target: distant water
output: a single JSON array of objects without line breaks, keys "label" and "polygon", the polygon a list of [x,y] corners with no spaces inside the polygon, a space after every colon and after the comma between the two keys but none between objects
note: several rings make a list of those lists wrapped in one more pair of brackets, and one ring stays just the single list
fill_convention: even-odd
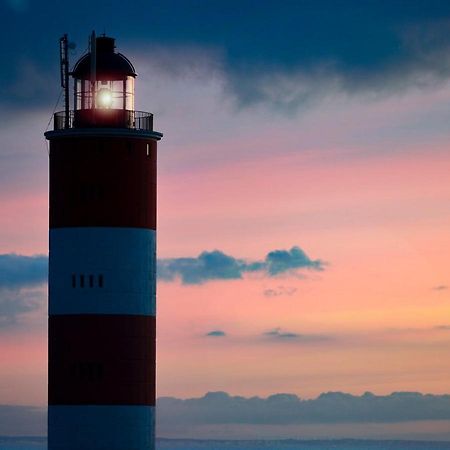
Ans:
[{"label": "distant water", "polygon": [[[450,450],[450,442],[399,441],[351,440],[325,440],[305,441],[293,440],[271,441],[223,441],[201,440],[184,440],[158,439],[156,449],[160,450],[270,450],[380,450]],[[46,438],[8,438],[0,437],[0,450],[46,450]]]}]

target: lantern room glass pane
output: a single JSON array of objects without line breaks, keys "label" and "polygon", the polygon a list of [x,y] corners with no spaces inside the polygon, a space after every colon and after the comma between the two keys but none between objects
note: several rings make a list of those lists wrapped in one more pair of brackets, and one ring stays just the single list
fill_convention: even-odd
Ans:
[{"label": "lantern room glass pane", "polygon": [[134,77],[129,76],[124,80],[96,80],[93,84],[88,80],[75,80],[75,92],[76,104],[75,106],[77,110],[86,109],[111,109],[134,110]]},{"label": "lantern room glass pane", "polygon": [[125,97],[126,98],[125,105],[127,110],[134,110],[134,84],[135,80],[133,76],[128,76],[126,80]]}]

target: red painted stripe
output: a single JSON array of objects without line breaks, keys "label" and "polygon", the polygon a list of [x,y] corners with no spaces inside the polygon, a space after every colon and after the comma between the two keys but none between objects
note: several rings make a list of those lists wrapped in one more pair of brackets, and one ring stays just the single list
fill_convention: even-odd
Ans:
[{"label": "red painted stripe", "polygon": [[58,139],[50,141],[50,227],[85,227],[94,226],[156,228],[156,140],[119,137],[109,138],[80,138]]},{"label": "red painted stripe", "polygon": [[155,316],[115,315],[56,315],[49,318],[49,405],[80,405],[84,404],[101,405],[155,405]]}]

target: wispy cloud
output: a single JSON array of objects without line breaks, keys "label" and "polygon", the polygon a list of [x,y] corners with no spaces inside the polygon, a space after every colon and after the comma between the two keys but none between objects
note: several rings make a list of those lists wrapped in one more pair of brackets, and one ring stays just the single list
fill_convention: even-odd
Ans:
[{"label": "wispy cloud", "polygon": [[318,334],[305,334],[289,331],[284,330],[279,327],[277,327],[263,333],[262,332],[262,336],[271,340],[280,342],[285,341],[295,341],[305,343],[312,343],[330,340],[331,336],[322,335]]},{"label": "wispy cloud", "polygon": [[19,317],[25,314],[36,310],[40,308],[45,300],[45,298],[39,290],[24,288],[23,289],[17,288],[0,288],[0,328],[15,325],[18,321]]},{"label": "wispy cloud", "polygon": [[283,331],[279,328],[274,329],[263,333],[264,337],[265,336],[278,339],[298,339],[302,337],[300,334],[296,333]]},{"label": "wispy cloud", "polygon": [[29,5],[29,1],[27,0],[4,0],[4,3],[9,6],[12,10],[18,13],[24,12],[28,9]]},{"label": "wispy cloud", "polygon": [[436,285],[438,286],[434,286],[432,289],[436,291],[441,291],[448,290],[448,286],[446,285]]},{"label": "wispy cloud", "polygon": [[294,295],[297,291],[297,288],[293,287],[285,286],[278,286],[275,288],[264,289],[263,295],[270,298],[271,297],[290,296]]},{"label": "wispy cloud", "polygon": [[[227,72],[229,91],[234,93],[241,105],[246,106],[258,103],[268,104],[277,110],[294,113],[323,99],[341,93],[348,96],[358,96],[371,99],[382,98],[388,95],[400,95],[411,89],[429,89],[445,83],[450,77],[450,62],[448,57],[450,45],[448,37],[450,22],[447,18],[425,21],[409,26],[399,26],[396,33],[391,34],[389,47],[395,49],[395,58],[385,45],[388,41],[380,37],[377,50],[386,55],[375,65],[369,58],[365,61],[359,61],[354,54],[337,53],[327,57],[323,55],[314,57],[308,60],[267,66],[266,70],[261,70],[260,65],[255,71],[232,68]],[[359,46],[353,42],[347,49]],[[360,48],[359,53],[368,53]]]}]

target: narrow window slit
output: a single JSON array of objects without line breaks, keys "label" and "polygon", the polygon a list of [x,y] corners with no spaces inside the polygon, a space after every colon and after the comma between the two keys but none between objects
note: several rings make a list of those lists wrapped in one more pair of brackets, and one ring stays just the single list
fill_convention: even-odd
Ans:
[{"label": "narrow window slit", "polygon": [[98,278],[98,285],[100,288],[104,288],[103,287],[104,282],[103,275],[99,275]]},{"label": "narrow window slit", "polygon": [[84,288],[84,275],[80,275],[80,287],[83,288]]},{"label": "narrow window slit", "polygon": [[72,288],[75,288],[76,286],[76,275],[74,274],[72,274]]}]

